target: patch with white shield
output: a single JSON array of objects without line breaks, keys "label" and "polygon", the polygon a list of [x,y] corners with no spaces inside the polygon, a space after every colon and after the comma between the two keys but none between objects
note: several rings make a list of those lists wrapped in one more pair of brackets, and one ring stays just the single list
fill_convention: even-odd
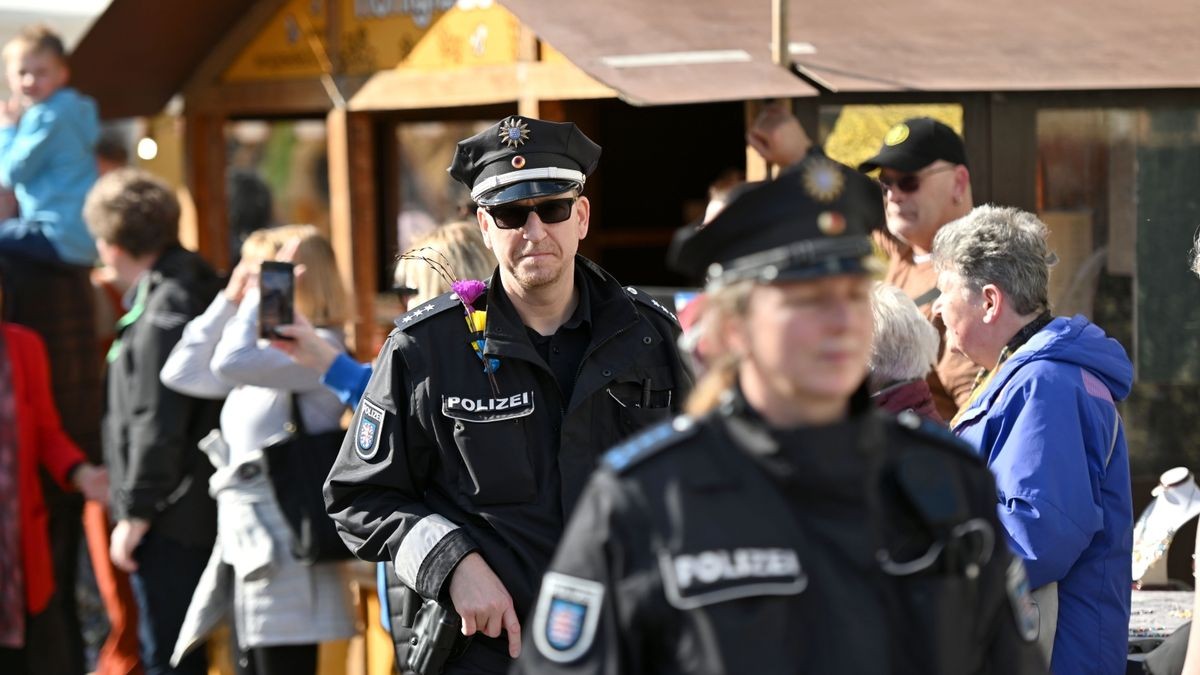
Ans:
[{"label": "patch with white shield", "polygon": [[468,396],[446,395],[442,396],[442,414],[449,418],[465,421],[481,423],[494,422],[518,418],[530,415],[535,409],[534,391],[526,391],[506,396],[495,396],[484,398]]},{"label": "patch with white shield", "polygon": [[784,548],[746,548],[710,550],[672,555],[664,550],[659,557],[660,569],[667,599],[673,606],[685,610],[741,598],[774,595],[798,595],[807,588],[808,578],[801,565],[799,556],[795,550]]},{"label": "patch with white shield", "polygon": [[355,451],[362,460],[369,461],[374,458],[378,451],[380,444],[385,413],[382,407],[363,396],[359,407],[358,418],[354,434],[355,442]]},{"label": "patch with white shield", "polygon": [[567,663],[575,660],[587,652],[594,640],[606,588],[599,582],[554,572],[547,572],[543,579],[534,617],[534,641],[540,653],[549,660],[560,663]]}]

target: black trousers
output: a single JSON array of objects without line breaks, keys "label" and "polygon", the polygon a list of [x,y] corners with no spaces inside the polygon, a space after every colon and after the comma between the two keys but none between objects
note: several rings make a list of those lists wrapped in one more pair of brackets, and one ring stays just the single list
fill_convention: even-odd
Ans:
[{"label": "black trousers", "polygon": [[16,649],[0,647],[0,672],[4,675],[42,675],[46,673],[68,673],[75,675],[83,670],[71,670],[72,665],[71,655],[63,648],[67,631],[59,598],[64,594],[60,590],[55,593],[46,609],[36,615],[26,617],[26,630],[25,647]]},{"label": "black trousers", "polygon": [[301,645],[291,645],[269,646],[250,648],[246,654],[247,668],[239,668],[239,675],[315,675],[317,668],[318,644],[303,644]]}]

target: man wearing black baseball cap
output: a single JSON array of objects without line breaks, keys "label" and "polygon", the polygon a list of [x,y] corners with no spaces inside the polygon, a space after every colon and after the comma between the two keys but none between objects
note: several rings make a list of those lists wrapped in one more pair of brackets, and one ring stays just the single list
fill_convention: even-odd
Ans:
[{"label": "man wearing black baseball cap", "polygon": [[936,274],[930,260],[933,237],[944,224],[968,214],[973,206],[967,158],[962,139],[951,127],[927,116],[905,120],[888,130],[878,154],[859,165],[860,172],[879,171],[879,181],[884,191],[887,232],[876,232],[875,240],[888,255],[889,263],[884,281],[900,288],[914,301],[943,337],[941,356],[928,380],[939,414],[945,419],[951,419],[970,394],[978,369],[965,356],[944,350],[944,325],[932,316],[932,304],[938,295]]},{"label": "man wearing black baseball cap", "polygon": [[[484,240],[500,263],[486,287],[477,280],[456,280],[453,292],[409,309],[384,345],[326,488],[326,504],[348,546],[362,559],[393,562],[395,579],[388,592],[401,672],[407,672],[432,635],[421,630],[461,618],[461,634],[445,674],[504,673],[520,652],[521,630],[567,518],[602,452],[632,433],[678,412],[692,381],[675,346],[680,329],[673,315],[647,293],[624,287],[597,265],[576,253],[589,228],[590,202],[581,192],[599,160],[600,149],[574,125],[512,115],[459,144],[448,172],[471,190]],[[445,260],[419,250],[411,253],[448,276],[457,276]]]}]

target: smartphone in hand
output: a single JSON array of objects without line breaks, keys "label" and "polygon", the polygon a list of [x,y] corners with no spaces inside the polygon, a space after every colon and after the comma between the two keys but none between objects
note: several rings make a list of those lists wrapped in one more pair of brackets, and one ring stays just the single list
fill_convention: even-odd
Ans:
[{"label": "smartphone in hand", "polygon": [[261,264],[259,280],[261,298],[259,309],[259,336],[264,339],[291,339],[278,333],[276,329],[282,325],[288,325],[294,323],[294,300],[295,284],[294,265],[286,262],[266,261]]}]

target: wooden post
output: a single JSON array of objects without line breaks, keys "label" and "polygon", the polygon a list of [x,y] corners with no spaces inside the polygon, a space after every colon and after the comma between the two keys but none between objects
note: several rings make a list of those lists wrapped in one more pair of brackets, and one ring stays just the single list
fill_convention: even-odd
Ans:
[{"label": "wooden post", "polygon": [[186,177],[188,187],[195,204],[196,213],[194,223],[184,223],[185,227],[196,227],[195,232],[181,232],[181,238],[196,242],[199,253],[220,271],[228,271],[230,263],[230,241],[225,189],[225,168],[226,162],[224,138],[225,116],[219,113],[187,113],[184,118],[187,162]]},{"label": "wooden post", "polygon": [[377,213],[375,204],[374,137],[370,119],[367,113],[352,113],[345,110],[333,110],[327,114],[327,131],[329,164],[331,241],[344,284],[354,292],[354,323],[347,337],[348,344],[360,360],[368,360],[374,356],[380,336],[376,326],[374,310],[379,275]]},{"label": "wooden post", "polygon": [[787,23],[788,19],[788,0],[772,0],[772,59],[775,64],[790,69],[790,45],[788,39]]},{"label": "wooden post", "polygon": [[[754,148],[747,144],[745,149],[746,163],[746,168],[745,172],[747,181],[762,181],[771,178],[771,166]],[[763,101],[746,101],[744,105],[745,115],[745,130],[749,131],[763,106]]]}]

